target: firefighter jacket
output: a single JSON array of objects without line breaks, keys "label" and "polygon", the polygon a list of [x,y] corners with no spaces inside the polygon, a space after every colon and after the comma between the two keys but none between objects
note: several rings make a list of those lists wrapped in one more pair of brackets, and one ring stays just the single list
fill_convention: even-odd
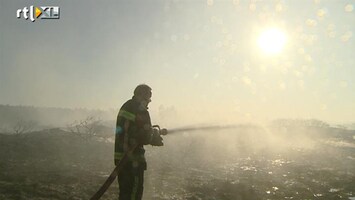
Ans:
[{"label": "firefighter jacket", "polygon": [[[129,161],[137,163],[146,165],[145,155],[144,157],[145,151],[143,145],[150,143],[151,135],[152,131],[151,126],[152,128],[150,116],[147,108],[142,107],[140,103],[133,98],[123,104],[118,114],[116,123],[115,146],[115,152],[114,157],[115,161],[115,165],[117,165],[124,154],[124,143],[125,137],[128,137],[128,146],[131,150],[137,143],[138,145],[129,157]],[[127,133],[126,133],[124,125],[127,119],[129,121],[129,125]]]}]

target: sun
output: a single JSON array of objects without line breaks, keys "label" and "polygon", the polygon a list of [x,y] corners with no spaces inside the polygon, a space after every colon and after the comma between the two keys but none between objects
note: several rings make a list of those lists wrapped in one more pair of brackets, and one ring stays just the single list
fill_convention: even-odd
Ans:
[{"label": "sun", "polygon": [[261,33],[258,39],[258,45],[264,53],[269,54],[276,54],[280,53],[283,49],[286,43],[286,37],[285,33],[281,30],[276,28],[270,28],[272,29],[268,29]]}]

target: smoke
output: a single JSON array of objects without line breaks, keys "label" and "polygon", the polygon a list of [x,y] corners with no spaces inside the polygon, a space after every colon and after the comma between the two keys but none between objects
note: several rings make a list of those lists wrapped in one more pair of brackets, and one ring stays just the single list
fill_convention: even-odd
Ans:
[{"label": "smoke", "polygon": [[[332,174],[339,178],[344,173],[353,173],[355,169],[348,166],[355,161],[343,155],[350,156],[354,150],[353,143],[350,139],[354,133],[350,133],[348,138],[346,131],[341,129],[333,129],[329,127],[296,126],[290,127],[280,126],[276,128],[274,123],[266,126],[249,125],[238,125],[225,127],[221,126],[185,128],[177,129],[170,135],[164,137],[164,146],[160,148],[152,147],[147,147],[148,172],[147,170],[148,191],[156,191],[160,194],[147,194],[159,199],[178,197],[177,199],[206,198],[210,193],[209,199],[264,199],[265,194],[273,195],[273,198],[286,197],[291,190],[300,191],[300,197],[307,196],[299,184],[304,179],[309,187],[314,187],[311,180],[324,181],[333,186],[335,178],[326,177],[320,178],[316,174]],[[349,149],[337,148],[330,145],[344,145]],[[349,139],[348,143],[334,143],[335,139],[344,141]],[[165,190],[153,189],[159,186]]]}]

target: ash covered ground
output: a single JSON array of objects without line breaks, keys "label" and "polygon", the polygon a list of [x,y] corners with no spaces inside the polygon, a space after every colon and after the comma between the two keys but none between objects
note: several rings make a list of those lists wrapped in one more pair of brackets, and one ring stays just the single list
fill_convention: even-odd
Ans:
[{"label": "ash covered ground", "polygon": [[[186,199],[193,200],[197,199],[218,200],[228,199],[239,200],[278,199],[355,199],[355,131],[342,128],[273,126],[264,127],[251,125],[241,125],[234,128],[226,129],[183,132],[169,135],[164,137],[165,147],[146,147],[146,155],[148,163],[148,169],[145,174],[145,184],[144,199],[151,200]],[[86,140],[79,136],[59,129],[44,131],[18,135],[9,135],[1,134],[0,189],[0,199],[89,199],[101,185],[113,168],[113,147],[112,138],[93,138]],[[116,180],[101,199],[117,199],[119,194]]]}]

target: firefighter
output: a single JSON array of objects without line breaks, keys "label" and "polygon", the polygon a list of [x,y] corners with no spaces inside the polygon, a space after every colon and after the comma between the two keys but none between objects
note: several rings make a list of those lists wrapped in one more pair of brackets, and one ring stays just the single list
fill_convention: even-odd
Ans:
[{"label": "firefighter", "polygon": [[141,84],[136,87],[134,91],[134,96],[124,104],[119,111],[116,124],[115,145],[115,153],[114,157],[115,165],[119,163],[125,153],[128,153],[128,162],[122,166],[122,170],[118,177],[119,191],[119,200],[142,200],[144,172],[147,168],[147,164],[145,158],[145,150],[143,146],[144,145],[150,144],[154,146],[163,146],[163,140],[159,133],[154,129],[152,127],[150,116],[148,110],[148,105],[151,101],[152,94],[152,90],[147,84]]}]

